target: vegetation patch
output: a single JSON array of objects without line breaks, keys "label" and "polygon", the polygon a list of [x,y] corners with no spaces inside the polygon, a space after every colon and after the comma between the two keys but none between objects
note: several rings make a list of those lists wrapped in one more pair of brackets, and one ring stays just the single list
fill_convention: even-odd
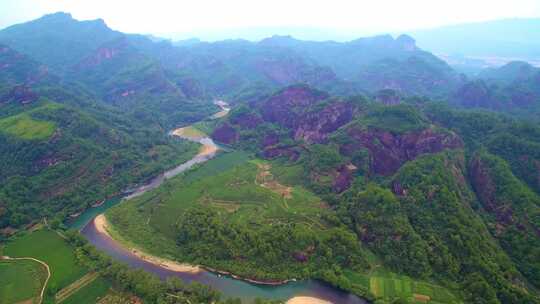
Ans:
[{"label": "vegetation patch", "polygon": [[37,262],[29,260],[0,260],[0,304],[10,304],[25,301],[28,303],[37,303],[42,287],[47,276],[46,271],[42,265]]},{"label": "vegetation patch", "polygon": [[55,232],[48,230],[41,230],[28,233],[8,242],[3,253],[11,257],[33,257],[42,261],[49,265],[51,272],[51,277],[48,283],[46,294],[53,295],[62,288],[70,284],[78,279],[86,273],[86,269],[78,264],[72,247],[61,237]]},{"label": "vegetation patch", "polygon": [[98,274],[94,272],[90,272],[85,275],[76,281],[59,291],[55,296],[56,302],[59,303],[63,301],[86,286],[87,285],[93,282],[98,276]]},{"label": "vegetation patch", "polygon": [[369,289],[370,293],[377,298],[385,301],[392,302],[398,299],[404,300],[410,303],[460,303],[462,302],[447,289],[439,285],[413,279],[407,276],[399,275],[380,268],[372,272],[363,274],[354,272],[349,270],[345,270],[345,274],[353,286],[357,284]]},{"label": "vegetation patch", "polygon": [[[155,191],[111,208],[107,215],[114,230],[129,242],[152,254],[194,264],[200,264],[257,280],[278,280],[319,276],[331,281],[338,278],[333,274],[333,264],[344,267],[363,268],[368,267],[358,242],[353,234],[335,225],[337,220],[331,209],[321,208],[322,200],[301,187],[279,186],[290,190],[286,196],[272,187],[262,186],[271,175],[269,165],[258,160],[248,161],[244,161],[225,170],[214,171],[215,167],[224,168],[223,160],[215,159],[183,176],[171,180]],[[239,159],[241,155],[230,154],[228,158]]]},{"label": "vegetation patch", "polygon": [[0,132],[27,140],[41,140],[46,139],[53,135],[56,129],[56,126],[54,122],[33,119],[28,113],[22,113],[17,115],[11,116],[6,118],[0,119]]},{"label": "vegetation patch", "polygon": [[83,287],[79,289],[75,292],[69,295],[62,303],[65,304],[96,303],[106,297],[109,292],[110,288],[110,283],[106,280],[100,277],[96,277],[95,279],[88,283]]},{"label": "vegetation patch", "polygon": [[195,127],[193,126],[189,126],[181,128],[180,128],[173,131],[173,134],[177,135],[178,136],[186,138],[195,139],[202,138],[207,136],[207,134],[206,134]]}]

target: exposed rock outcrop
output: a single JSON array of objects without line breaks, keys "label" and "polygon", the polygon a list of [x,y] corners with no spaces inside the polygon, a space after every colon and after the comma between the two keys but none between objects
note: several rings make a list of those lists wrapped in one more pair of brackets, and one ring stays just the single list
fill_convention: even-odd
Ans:
[{"label": "exposed rock outcrop", "polygon": [[233,144],[237,142],[238,140],[238,133],[230,124],[226,123],[224,123],[212,133],[211,137],[215,140],[222,143],[229,144]]},{"label": "exposed rock outcrop", "polygon": [[293,86],[285,89],[274,95],[267,100],[261,110],[262,117],[266,121],[272,122],[291,129],[295,129],[299,122],[299,119],[308,107],[328,98],[328,94],[324,92],[316,90],[306,86]]},{"label": "exposed rock outcrop", "polygon": [[23,85],[19,85],[12,88],[8,93],[1,97],[0,104],[3,103],[12,102],[19,103],[23,105],[31,103],[36,101],[40,97],[35,93],[33,92],[29,86]]},{"label": "exposed rock outcrop", "polygon": [[419,131],[402,134],[395,134],[385,131],[373,129],[361,129],[353,127],[347,130],[347,134],[352,138],[352,143],[345,144],[340,147],[340,153],[347,155],[352,155],[357,150],[363,148],[367,148],[371,156],[372,160],[370,164],[370,172],[374,174],[389,175],[394,173],[406,162],[414,159],[421,154],[440,152],[445,149],[463,148],[463,142],[455,133],[449,132],[438,132],[433,128],[429,128]]}]

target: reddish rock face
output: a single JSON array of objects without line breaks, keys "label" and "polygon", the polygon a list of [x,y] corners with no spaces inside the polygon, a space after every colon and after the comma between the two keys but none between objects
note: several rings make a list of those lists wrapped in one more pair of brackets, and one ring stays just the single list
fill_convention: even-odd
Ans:
[{"label": "reddish rock face", "polygon": [[298,123],[298,120],[307,108],[312,105],[329,97],[326,93],[315,90],[305,86],[297,86],[293,87],[290,87],[269,98],[264,104],[261,110],[263,118],[266,121],[272,122],[291,129],[295,129]]},{"label": "reddish rock face", "polygon": [[339,169],[337,173],[338,173],[337,176],[334,181],[333,189],[336,193],[340,193],[344,191],[350,187],[352,182],[354,178],[353,174],[356,168],[353,166],[348,166],[344,165]]},{"label": "reddish rock face", "polygon": [[224,124],[215,130],[214,131],[211,136],[213,139],[219,142],[227,144],[232,144],[237,142],[238,140],[238,134],[236,130],[230,125],[228,123],[224,123]]},{"label": "reddish rock face", "polygon": [[98,66],[103,62],[114,58],[120,55],[129,47],[129,43],[124,39],[120,39],[111,44],[107,46],[103,46],[96,50],[93,54],[89,56],[79,63],[76,67],[77,69],[81,69]]},{"label": "reddish rock face", "polygon": [[230,120],[232,124],[239,125],[243,128],[247,129],[248,128],[253,128],[263,122],[261,118],[258,116],[254,114],[250,113],[243,113],[234,117]]},{"label": "reddish rock face", "polygon": [[505,225],[510,225],[514,223],[513,212],[510,204],[505,204],[498,201],[495,195],[496,193],[496,186],[491,177],[489,170],[485,165],[480,158],[476,157],[471,162],[470,167],[471,183],[477,195],[485,210],[495,214],[499,223]]},{"label": "reddish rock face", "polygon": [[25,85],[20,85],[12,88],[10,92],[5,95],[1,97],[0,103],[3,102],[14,102],[22,104],[28,104],[36,101],[40,97],[32,91],[31,88]]},{"label": "reddish rock face", "polygon": [[372,156],[371,168],[370,169],[371,173],[383,175],[390,175],[394,173],[407,161],[412,160],[422,154],[440,152],[445,149],[463,148],[463,143],[459,137],[453,133],[439,133],[430,128],[425,130],[398,135],[386,131],[376,130],[363,130],[352,128],[347,131],[349,135],[354,141],[353,143],[344,145],[340,147],[341,153],[347,155],[351,155],[357,150],[361,148],[367,148]]},{"label": "reddish rock face", "polygon": [[267,134],[266,134],[264,138],[263,137],[262,145],[263,147],[267,147],[275,145],[279,143],[279,136],[276,134],[272,132]]},{"label": "reddish rock face", "polygon": [[293,258],[298,262],[299,262],[303,263],[308,261],[308,255],[306,253],[302,252],[294,252],[293,254]]},{"label": "reddish rock face", "polygon": [[299,158],[300,154],[299,152],[294,149],[294,147],[274,147],[272,148],[268,148],[263,151],[263,157],[271,159],[273,158],[282,157],[288,157],[290,161],[295,161]]},{"label": "reddish rock face", "polygon": [[354,107],[350,104],[342,102],[333,102],[320,111],[307,113],[306,115],[299,120],[294,136],[295,140],[302,139],[308,143],[316,143],[323,142],[326,138],[328,134],[336,130],[352,120],[354,112]]}]

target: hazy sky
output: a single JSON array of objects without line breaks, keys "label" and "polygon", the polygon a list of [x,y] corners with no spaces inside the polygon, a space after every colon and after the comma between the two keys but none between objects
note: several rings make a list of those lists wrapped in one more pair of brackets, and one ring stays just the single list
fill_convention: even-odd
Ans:
[{"label": "hazy sky", "polygon": [[388,0],[328,0],[324,1],[310,0],[270,0],[264,1],[250,0],[220,0],[214,1],[204,0],[178,1],[152,0],[147,1],[101,0],[0,0],[0,28],[37,18],[45,14],[60,11],[70,12],[76,19],[90,19],[103,18],[111,28],[126,32],[149,33],[183,33],[196,35],[204,32],[221,31],[242,28],[265,27],[310,27],[321,28],[344,33],[374,33],[403,31],[413,29],[434,27],[442,25],[516,17],[540,17],[540,0]]}]

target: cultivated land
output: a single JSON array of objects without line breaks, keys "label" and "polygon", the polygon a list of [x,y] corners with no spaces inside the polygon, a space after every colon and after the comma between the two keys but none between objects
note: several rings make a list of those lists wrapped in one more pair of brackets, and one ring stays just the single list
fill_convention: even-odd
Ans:
[{"label": "cultivated land", "polygon": [[110,291],[110,283],[101,277],[98,277],[85,286],[85,287],[78,290],[62,302],[62,304],[70,304],[93,303],[97,303],[101,299],[105,298]]},{"label": "cultivated land", "polygon": [[[325,220],[334,214],[320,198],[303,188],[285,183],[298,180],[302,168],[284,166],[277,162],[269,162],[256,159],[249,160],[246,155],[238,152],[224,154],[164,184],[159,188],[140,197],[116,206],[105,214],[112,224],[111,231],[112,236],[129,247],[138,248],[152,254],[184,262],[199,263],[177,253],[183,252],[176,244],[177,224],[183,214],[193,207],[208,207],[218,212],[223,220],[231,224],[245,225],[254,229],[260,226],[269,226],[288,223],[303,226],[316,233],[323,233],[332,226]],[[437,285],[416,281],[408,277],[377,269],[378,260],[373,259],[370,263],[377,270],[367,273],[363,273],[347,270],[345,274],[352,284],[360,286],[377,296],[389,300],[400,298],[409,300],[414,303],[460,303],[448,290]],[[220,264],[207,264],[203,261],[203,265],[234,272],[235,266]]]},{"label": "cultivated land", "polygon": [[39,263],[31,260],[0,260],[0,304],[8,304],[21,302],[30,303],[39,303],[39,297],[47,275],[46,268]]},{"label": "cultivated land", "polygon": [[371,293],[378,297],[391,301],[399,298],[408,300],[411,303],[462,303],[448,290],[438,285],[426,282],[415,280],[407,276],[396,274],[379,267],[374,270],[366,274],[346,270],[345,274],[352,284],[358,284],[368,288]]},{"label": "cultivated land", "polygon": [[[233,152],[224,154],[185,174],[166,183],[160,188],[141,197],[114,207],[106,214],[113,227],[113,237],[122,239],[132,247],[138,247],[150,253],[174,259],[183,259],[175,254],[179,251],[175,243],[176,224],[180,216],[187,210],[193,207],[205,206],[217,210],[229,223],[255,226],[285,223],[296,223],[317,231],[326,229],[326,224],[321,218],[330,212],[319,198],[301,187],[286,187],[272,181],[267,174],[264,180],[260,174],[269,172],[262,168],[269,168],[267,163],[257,160],[248,160],[247,155],[240,152]],[[287,189],[285,194],[282,189]]]},{"label": "cultivated land", "polygon": [[4,254],[13,257],[33,257],[42,261],[48,264],[51,270],[51,277],[48,283],[47,289],[55,292],[65,287],[83,276],[88,271],[77,263],[76,258],[72,248],[59,235],[52,231],[46,230],[41,230],[26,234],[8,243],[5,248]]}]

